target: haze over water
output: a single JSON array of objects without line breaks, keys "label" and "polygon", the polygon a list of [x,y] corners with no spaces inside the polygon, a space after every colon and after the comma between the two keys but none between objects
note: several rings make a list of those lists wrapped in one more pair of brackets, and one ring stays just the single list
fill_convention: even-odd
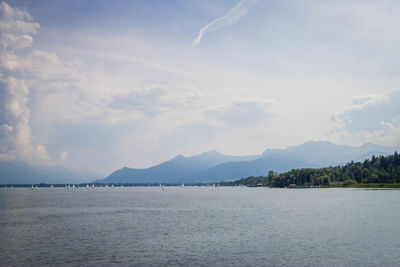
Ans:
[{"label": "haze over water", "polygon": [[136,187],[130,188],[66,189],[0,189],[0,265],[113,265],[222,265],[252,266],[257,265],[336,266],[340,265],[363,266],[399,265],[400,260],[400,235],[398,228],[400,217],[398,210],[400,199],[398,190],[312,189],[299,190],[255,188],[168,187],[164,190],[153,187]]}]

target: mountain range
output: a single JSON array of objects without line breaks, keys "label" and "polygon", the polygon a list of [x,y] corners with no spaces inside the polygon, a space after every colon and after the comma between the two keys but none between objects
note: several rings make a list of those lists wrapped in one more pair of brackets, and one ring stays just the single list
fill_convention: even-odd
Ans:
[{"label": "mountain range", "polygon": [[0,184],[26,184],[47,183],[52,184],[75,183],[80,183],[88,179],[86,177],[61,166],[43,166],[39,165],[29,164],[25,162],[17,160],[11,161],[0,161]]},{"label": "mountain range", "polygon": [[[204,183],[231,180],[252,176],[267,175],[268,171],[285,172],[295,168],[310,167],[314,168],[344,164],[351,161],[362,161],[375,155],[386,155],[400,150],[399,148],[382,146],[368,143],[355,147],[339,145],[324,141],[311,141],[303,144],[282,149],[267,149],[261,155],[235,156],[224,155],[214,150],[190,157],[179,155],[168,161],[148,168],[141,169],[124,167],[112,173],[105,178],[94,181],[98,183],[140,183],[144,184],[153,183]],[[29,164],[22,161],[0,161],[0,184],[23,184],[46,183],[54,184],[61,183],[82,183],[94,180],[86,175],[72,171],[64,167],[56,166],[44,166]]]},{"label": "mountain range", "polygon": [[179,155],[168,161],[152,167],[144,169],[134,169],[125,167],[114,172],[105,179],[95,181],[98,182],[103,183],[193,183],[198,182],[199,179],[192,178],[192,176],[219,165],[228,162],[234,163],[237,162],[247,162],[259,158],[259,155],[247,156],[235,156],[223,155],[214,150],[190,157],[186,157]]},{"label": "mountain range", "polygon": [[97,180],[94,182],[103,183],[201,183],[224,181],[236,179],[251,176],[267,175],[269,170],[273,170],[279,172],[284,172],[295,168],[314,167],[312,168],[344,164],[351,161],[362,161],[374,155],[386,155],[399,150],[398,148],[382,146],[368,143],[355,147],[334,144],[326,141],[312,141],[299,145],[289,147],[285,149],[267,149],[260,155],[255,155],[240,157],[223,155],[214,150],[190,157],[185,157],[180,155],[168,161],[152,167],[143,169],[138,169],[125,167],[114,172],[104,179]]}]

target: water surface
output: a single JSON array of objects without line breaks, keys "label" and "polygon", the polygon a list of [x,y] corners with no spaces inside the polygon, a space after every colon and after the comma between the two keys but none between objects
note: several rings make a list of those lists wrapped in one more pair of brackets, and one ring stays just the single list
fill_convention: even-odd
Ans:
[{"label": "water surface", "polygon": [[0,189],[0,265],[107,265],[138,265],[243,266],[276,265],[301,266],[361,266],[400,265],[400,190],[314,189],[295,189],[182,187],[168,187],[164,190],[154,187],[134,187],[127,188],[65,189],[58,188],[22,189]]}]

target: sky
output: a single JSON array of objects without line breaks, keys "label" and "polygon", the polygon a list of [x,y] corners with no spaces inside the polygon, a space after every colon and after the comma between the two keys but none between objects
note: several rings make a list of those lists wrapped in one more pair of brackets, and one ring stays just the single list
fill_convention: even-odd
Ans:
[{"label": "sky", "polygon": [[71,0],[15,0],[0,2],[0,160],[14,159],[46,165],[62,165],[77,171],[106,174],[124,166],[139,168],[151,166],[170,159],[178,154],[188,156],[215,149],[224,154],[237,155],[259,154],[268,148],[283,148],[313,140],[325,140],[340,144],[356,146],[367,142],[389,146],[400,146],[400,15],[400,1],[363,1],[229,0],[214,1],[200,0],[141,1]]}]

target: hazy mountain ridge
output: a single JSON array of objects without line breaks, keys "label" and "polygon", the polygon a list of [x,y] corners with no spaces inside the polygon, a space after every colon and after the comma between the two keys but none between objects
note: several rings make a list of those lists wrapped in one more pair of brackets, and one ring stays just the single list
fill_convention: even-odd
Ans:
[{"label": "hazy mountain ridge", "polygon": [[398,148],[381,146],[379,145],[368,143],[355,147],[342,145],[337,145],[327,141],[310,141],[303,144],[289,147],[285,149],[268,149],[263,152],[263,156],[280,155],[288,155],[298,157],[315,164],[319,167],[330,165],[346,164],[347,162],[354,161],[360,161],[369,158],[373,155],[377,156],[380,155],[386,155],[394,152]]},{"label": "hazy mountain ridge", "polygon": [[[317,142],[313,141],[283,149],[266,149],[262,155],[238,156],[223,155],[214,150],[188,157],[179,155],[168,161],[148,168],[141,169],[124,167],[112,173],[108,177],[94,181],[101,183],[186,183],[209,182],[231,180],[251,176],[266,175],[269,169],[279,172],[289,171],[294,168],[334,166],[352,161],[362,161],[375,155],[386,155],[400,150],[400,148],[388,147],[372,144],[365,144],[355,147],[339,145],[323,141]],[[50,167],[30,164],[20,161],[0,161],[0,184],[65,183],[80,183],[94,180],[93,178],[89,180],[86,175],[79,174],[64,167],[56,166]]]},{"label": "hazy mountain ridge", "polygon": [[223,163],[216,166],[203,172],[198,173],[186,179],[189,182],[195,183],[198,182],[211,182],[229,180],[252,176],[257,176],[266,175],[269,169],[272,169],[279,172],[287,171],[293,168],[308,167],[316,167],[312,164],[296,157],[275,155],[273,156],[267,156],[248,161],[232,162]]},{"label": "hazy mountain ridge", "polygon": [[192,183],[230,180],[250,176],[266,175],[269,169],[279,172],[289,171],[294,168],[299,168],[310,167],[314,168],[333,165],[344,164],[351,161],[361,161],[374,155],[386,155],[400,149],[392,147],[388,147],[372,144],[365,144],[355,147],[334,144],[326,141],[311,141],[300,145],[289,147],[285,149],[266,149],[262,155],[257,155],[241,157],[222,155],[214,150],[190,157],[186,157],[179,155],[171,160],[161,164],[145,169],[139,169],[123,168],[113,173],[105,179],[98,180],[95,182],[114,183],[118,182],[143,183]]},{"label": "hazy mountain ridge", "polygon": [[89,178],[84,177],[64,167],[60,166],[44,166],[32,164],[27,163],[22,161],[15,160],[13,161],[0,161],[0,184],[26,184],[47,183],[51,184],[66,183],[78,183],[83,182]]},{"label": "hazy mountain ridge", "polygon": [[218,165],[227,162],[240,162],[255,159],[261,157],[261,155],[241,156],[235,156],[223,155],[214,150],[190,157],[185,157],[180,154],[169,161],[144,169],[129,168],[125,167],[114,172],[105,179],[96,180],[96,182],[113,183],[181,183],[190,181],[191,182],[197,182],[190,178],[197,173],[205,171]]}]

